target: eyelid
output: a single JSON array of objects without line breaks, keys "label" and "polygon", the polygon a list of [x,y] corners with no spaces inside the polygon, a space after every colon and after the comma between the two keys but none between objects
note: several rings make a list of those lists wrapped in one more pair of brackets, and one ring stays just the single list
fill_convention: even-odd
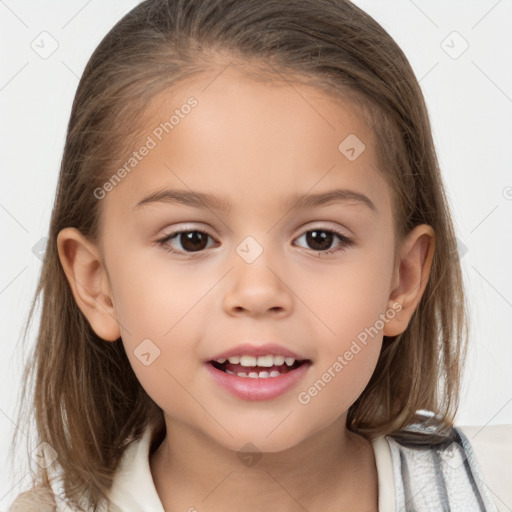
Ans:
[{"label": "eyelid", "polygon": [[[354,236],[350,230],[344,226],[334,222],[330,221],[320,221],[312,221],[304,225],[300,229],[299,234],[303,234],[306,230],[307,231],[318,229],[330,230],[338,232],[342,235],[348,237]],[[347,232],[343,234],[341,231]]]},{"label": "eyelid", "polygon": [[175,226],[164,228],[163,232],[163,236],[167,236],[178,233],[185,232],[197,231],[206,233],[213,238],[217,238],[212,233],[213,230],[206,226],[201,223],[188,223],[179,223]]},{"label": "eyelid", "polygon": [[[343,229],[347,233],[339,233],[348,238],[354,236],[351,231],[347,228],[331,221],[311,221],[301,227],[299,231],[297,231],[293,238],[294,241],[299,236],[303,235],[305,232],[316,229],[332,230],[338,232]],[[201,223],[196,224],[192,223],[189,224],[185,223],[178,227],[169,229],[167,233],[164,232],[163,237],[183,232],[192,231],[196,231],[203,232],[212,238],[216,239],[209,229],[202,227]]]}]

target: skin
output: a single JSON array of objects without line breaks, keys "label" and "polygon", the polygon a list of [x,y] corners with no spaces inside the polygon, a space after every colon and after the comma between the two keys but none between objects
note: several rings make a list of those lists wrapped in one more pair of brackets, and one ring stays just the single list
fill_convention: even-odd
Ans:
[{"label": "skin", "polygon": [[[415,227],[395,253],[392,192],[379,172],[373,135],[349,106],[308,85],[281,83],[259,83],[232,66],[222,72],[159,94],[146,110],[146,136],[192,95],[199,103],[102,201],[103,231],[96,245],[74,228],[63,229],[58,236],[59,255],[77,303],[98,336],[109,342],[122,337],[131,365],[142,386],[164,412],[167,435],[149,461],[155,485],[165,510],[240,511],[282,510],[286,512],[328,510],[377,511],[377,473],[370,441],[345,429],[347,411],[366,386],[377,364],[383,335],[392,336],[404,331],[426,287],[434,249],[434,232],[429,225]],[[214,383],[203,362],[247,339],[257,345],[271,340],[310,359],[312,364],[304,378],[287,393],[271,400],[253,401],[236,398]],[[307,405],[298,401],[299,393],[308,390],[364,330],[397,303],[403,307]],[[160,188],[190,189],[225,197],[233,204],[229,212],[161,202],[135,207],[142,198]],[[323,192],[337,188],[353,189],[369,197],[378,211],[354,201],[283,213],[283,203],[291,194]],[[201,258],[169,253],[155,241],[178,229],[208,231]],[[317,255],[325,246],[308,242],[304,235],[314,228],[335,229],[353,242],[337,253]],[[367,148],[352,162],[337,147],[349,134],[356,134]],[[235,250],[248,235],[255,239],[264,252],[250,265]],[[146,367],[133,352],[147,337],[159,348],[161,355]],[[262,457],[250,468],[241,462],[237,452],[250,441]],[[182,237],[166,243],[186,255]],[[328,248],[340,247],[342,242],[335,236]]]}]

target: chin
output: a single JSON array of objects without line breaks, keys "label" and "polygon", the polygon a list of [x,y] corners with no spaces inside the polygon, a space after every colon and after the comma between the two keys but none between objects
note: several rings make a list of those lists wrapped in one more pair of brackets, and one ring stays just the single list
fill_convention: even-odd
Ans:
[{"label": "chin", "polygon": [[252,453],[256,454],[263,453],[276,453],[291,449],[301,443],[305,438],[299,435],[297,429],[283,429],[279,432],[280,427],[274,432],[269,435],[267,434],[271,429],[261,428],[252,430],[248,432],[247,429],[237,431],[229,430],[233,437],[226,435],[222,439],[214,438],[215,442],[224,447],[238,453]]}]

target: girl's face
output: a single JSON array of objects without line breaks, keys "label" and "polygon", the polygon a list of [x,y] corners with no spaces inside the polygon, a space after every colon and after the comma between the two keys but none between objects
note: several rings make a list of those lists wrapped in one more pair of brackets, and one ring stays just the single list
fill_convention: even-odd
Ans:
[{"label": "girl's face", "polygon": [[[378,173],[374,137],[358,117],[316,89],[298,84],[261,84],[228,66],[222,73],[166,91],[155,98],[147,112],[147,129],[136,152],[119,165],[122,170],[99,193],[104,221],[100,249],[108,275],[114,315],[133,370],[148,394],[164,411],[168,428],[189,429],[236,451],[249,442],[262,451],[276,451],[288,448],[330,427],[344,425],[347,410],[366,386],[376,366],[383,336],[400,313],[392,294],[395,285],[392,198],[388,185]],[[275,355],[276,359],[263,358],[261,364],[282,365],[282,355],[292,353],[306,362],[284,375],[254,378],[232,375],[213,367],[210,361],[222,355],[248,356],[265,344],[261,355]],[[239,374],[243,369],[234,360],[231,370]],[[267,373],[287,369],[286,364]]]}]

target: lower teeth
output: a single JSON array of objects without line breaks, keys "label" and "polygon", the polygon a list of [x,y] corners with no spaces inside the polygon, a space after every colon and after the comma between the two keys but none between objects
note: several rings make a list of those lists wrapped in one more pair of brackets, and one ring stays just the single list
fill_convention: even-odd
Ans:
[{"label": "lower teeth", "polygon": [[226,369],[225,372],[231,375],[235,375],[239,377],[258,378],[271,378],[280,376],[281,374],[280,372],[275,370],[270,372],[271,373],[264,371],[258,373],[256,372],[251,372],[248,374],[241,372],[243,373],[236,373]]}]

